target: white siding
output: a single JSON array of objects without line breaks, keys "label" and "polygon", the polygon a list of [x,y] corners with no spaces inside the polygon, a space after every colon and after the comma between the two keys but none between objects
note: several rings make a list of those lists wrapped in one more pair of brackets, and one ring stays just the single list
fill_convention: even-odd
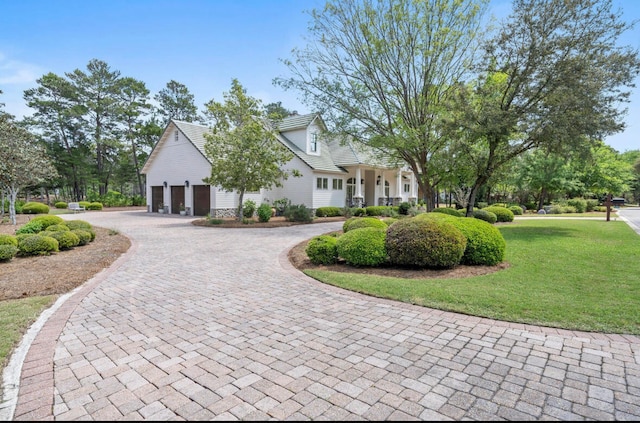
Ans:
[{"label": "white siding", "polygon": [[313,171],[298,157],[294,157],[284,168],[290,172],[295,169],[303,175],[300,177],[294,177],[290,175],[287,180],[283,181],[283,186],[279,188],[277,187],[269,191],[264,191],[264,198],[267,198],[272,205],[274,200],[286,198],[290,200],[292,204],[304,204],[311,209],[313,202],[312,192],[315,180]]},{"label": "white siding", "polygon": [[283,135],[294,144],[303,151],[308,151],[307,144],[307,133],[306,129],[300,129],[285,132],[283,132]]},{"label": "white siding", "polygon": [[[346,191],[346,182],[347,178],[345,174],[326,173],[316,172],[314,175],[312,188],[313,196],[313,203],[311,207],[315,209],[328,206],[345,207]],[[327,178],[327,189],[319,189],[317,186],[317,178]],[[335,179],[342,179],[342,190],[334,190],[332,180]]]},{"label": "white siding", "polygon": [[189,180],[189,188],[185,188],[185,206],[193,208],[192,185],[203,185],[202,179],[210,175],[210,164],[194,145],[179,132],[178,141],[174,139],[176,129],[174,125],[170,125],[157,146],[157,154],[150,164],[147,174],[147,202],[150,207],[151,199],[151,186],[162,186],[166,180],[168,188],[164,188],[164,204],[170,204],[170,186],[175,185],[185,185],[185,181]]}]

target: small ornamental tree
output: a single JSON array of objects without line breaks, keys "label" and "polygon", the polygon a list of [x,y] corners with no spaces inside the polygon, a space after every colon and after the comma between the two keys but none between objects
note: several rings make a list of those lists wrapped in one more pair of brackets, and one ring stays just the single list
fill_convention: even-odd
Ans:
[{"label": "small ornamental tree", "polygon": [[12,224],[17,225],[15,206],[17,195],[20,189],[38,184],[48,179],[57,177],[57,172],[50,162],[34,135],[16,124],[10,115],[0,114],[0,190],[8,192],[9,202],[9,217]]},{"label": "small ornamental tree", "polygon": [[276,132],[268,120],[260,100],[247,96],[245,89],[234,78],[230,92],[224,94],[225,102],[221,103],[212,100],[207,104],[208,114],[213,120],[212,132],[206,135],[205,152],[212,164],[210,177],[202,179],[205,183],[216,186],[228,191],[237,191],[239,196],[237,214],[238,220],[242,220],[242,209],[244,193],[248,191],[257,191],[283,185],[281,181],[290,174],[282,167],[293,158],[293,154],[277,139]]}]

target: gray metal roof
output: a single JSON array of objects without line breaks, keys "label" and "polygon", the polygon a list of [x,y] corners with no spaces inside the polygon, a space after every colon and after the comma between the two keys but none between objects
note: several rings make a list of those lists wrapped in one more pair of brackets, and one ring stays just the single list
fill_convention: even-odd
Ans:
[{"label": "gray metal roof", "polygon": [[[376,166],[384,166],[369,149],[363,146],[356,146],[352,143],[342,145],[339,141],[335,140],[326,141],[321,138],[320,155],[312,155],[308,154],[297,146],[286,137],[283,132],[306,128],[317,118],[321,127],[326,128],[319,115],[315,114],[306,115],[295,115],[284,118],[278,125],[278,140],[293,152],[299,158],[311,168],[315,170],[330,172],[345,173],[346,171],[342,166],[358,165],[362,164]],[[143,168],[143,173],[147,168],[149,163],[157,153],[156,149],[168,138],[167,130],[173,123],[209,162],[204,147],[206,141],[205,134],[212,130],[207,126],[183,121],[171,120],[161,138],[154,148]]]}]

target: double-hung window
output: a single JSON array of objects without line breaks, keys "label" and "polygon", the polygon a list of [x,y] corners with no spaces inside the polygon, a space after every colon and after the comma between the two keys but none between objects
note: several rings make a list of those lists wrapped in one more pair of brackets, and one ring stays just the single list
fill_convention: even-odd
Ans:
[{"label": "double-hung window", "polygon": [[311,134],[310,147],[310,152],[316,153],[317,151],[317,141],[318,135],[317,133],[313,133]]},{"label": "double-hung window", "polygon": [[335,177],[332,181],[332,186],[333,190],[342,190],[343,188],[343,180],[341,179],[335,179]]},{"label": "double-hung window", "polygon": [[322,190],[327,190],[328,188],[328,178],[326,178],[318,177],[317,180],[317,186],[316,184],[317,189]]}]

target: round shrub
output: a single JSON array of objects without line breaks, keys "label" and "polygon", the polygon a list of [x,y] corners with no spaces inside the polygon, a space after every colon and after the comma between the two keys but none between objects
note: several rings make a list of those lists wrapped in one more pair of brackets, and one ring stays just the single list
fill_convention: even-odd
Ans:
[{"label": "round shrub", "polygon": [[21,234],[16,234],[16,238],[18,242],[18,246],[21,241],[22,240],[28,237],[33,236],[38,234],[34,233],[23,233]]},{"label": "round shrub", "polygon": [[468,265],[482,265],[493,266],[503,261],[506,248],[506,243],[501,233],[496,227],[489,223],[479,219],[469,218],[464,217],[451,222],[455,227],[461,231],[468,241],[461,262]]},{"label": "round shrub", "polygon": [[16,235],[27,234],[36,234],[44,230],[45,229],[42,222],[34,221],[32,220],[21,227],[16,231]]},{"label": "round shrub", "polygon": [[460,217],[464,216],[463,212],[451,207],[440,207],[432,209],[432,212],[441,213],[458,217]]},{"label": "round shrub", "polygon": [[410,218],[400,220],[389,227],[387,231],[386,247],[390,262],[395,265],[415,267],[444,268],[450,268],[460,263],[462,257],[466,247],[466,238],[455,226],[443,219],[433,218]]},{"label": "round shrub", "polygon": [[56,225],[51,225],[46,228],[46,231],[53,232],[66,231],[70,231],[70,228],[67,226],[63,224],[54,224]]},{"label": "round shrub", "polygon": [[79,229],[83,229],[88,230],[92,229],[92,225],[89,223],[83,220],[69,220],[64,223],[65,227],[66,225],[70,230]]},{"label": "round shrub", "polygon": [[311,239],[307,245],[305,252],[312,263],[318,265],[322,264],[327,265],[334,264],[338,261],[337,242],[337,238],[329,235],[321,235]]},{"label": "round shrub", "polygon": [[47,255],[53,252],[59,251],[59,245],[56,239],[48,236],[38,235],[32,235],[19,240],[18,248],[21,254],[26,255]]},{"label": "round shrub", "polygon": [[303,204],[296,205],[291,205],[286,208],[284,215],[287,221],[300,222],[308,223],[313,221],[313,214],[312,210],[308,208]]},{"label": "round shrub", "polygon": [[86,210],[102,210],[103,208],[103,204],[99,202],[91,202],[86,208]]},{"label": "round shrub", "polygon": [[563,212],[563,207],[560,205],[552,205],[548,213],[551,214],[562,214]]},{"label": "round shrub", "polygon": [[499,206],[490,206],[482,210],[494,213],[497,218],[497,222],[512,222],[514,219],[514,215],[512,211],[505,207]]},{"label": "round shrub", "polygon": [[522,207],[515,205],[511,206],[510,205],[509,210],[515,215],[523,215],[523,211]]},{"label": "round shrub", "polygon": [[398,218],[391,217],[387,217],[380,220],[385,223],[387,226],[387,227],[399,220]]},{"label": "round shrub", "polygon": [[342,212],[340,208],[338,207],[319,207],[315,212],[317,217],[334,217],[341,216]]},{"label": "round shrub", "polygon": [[579,198],[575,198],[567,200],[567,205],[575,208],[575,212],[578,213],[583,213],[586,211],[587,207],[587,202],[585,199]]},{"label": "round shrub", "polygon": [[258,207],[257,212],[258,218],[260,222],[268,222],[271,218],[273,214],[273,211],[271,206],[267,203],[263,203]]},{"label": "round shrub", "polygon": [[1,245],[0,246],[0,262],[6,262],[10,261],[13,257],[15,257],[19,250],[18,249],[15,245],[3,244]]},{"label": "round shrub", "polygon": [[577,211],[575,207],[573,206],[562,206],[562,213],[576,213]]},{"label": "round shrub", "polygon": [[74,233],[68,230],[66,231],[61,231],[51,232],[47,230],[45,234],[57,240],[58,244],[60,250],[66,250],[70,249],[79,245],[80,241],[79,237]]},{"label": "round shrub", "polygon": [[478,210],[474,210],[473,213],[473,217],[487,222],[491,224],[492,224],[496,223],[497,219],[497,215],[495,213],[488,211],[485,209],[480,209]]},{"label": "round shrub", "polygon": [[82,246],[87,244],[93,240],[92,235],[88,230],[80,229],[74,229],[70,231],[75,234],[79,239],[79,244],[77,245]]},{"label": "round shrub", "polygon": [[598,200],[594,199],[587,199],[586,202],[586,206],[585,210],[586,212],[590,212],[595,211],[595,209],[598,205]]},{"label": "round shrub", "polygon": [[29,223],[34,222],[39,222],[43,225],[43,229],[45,229],[52,225],[64,224],[64,220],[60,217],[55,215],[44,215],[42,216],[38,216],[33,218]]},{"label": "round shrub", "polygon": [[16,247],[17,247],[18,243],[18,241],[16,237],[12,235],[6,234],[0,234],[0,245],[12,245]]},{"label": "round shrub", "polygon": [[343,225],[343,232],[347,232],[356,229],[368,227],[380,228],[381,229],[386,229],[387,225],[381,220],[377,218],[373,217],[354,217],[345,221]]},{"label": "round shrub", "polygon": [[364,227],[357,229],[353,229],[337,238],[337,250],[338,256],[344,259],[347,264],[355,266],[378,266],[386,262],[387,255],[385,245],[386,230],[381,228],[371,227]]},{"label": "round shrub", "polygon": [[411,203],[407,202],[403,202],[399,204],[398,209],[398,213],[401,215],[408,215],[411,208]]},{"label": "round shrub", "polygon": [[359,217],[367,215],[366,214],[366,209],[364,208],[351,208],[350,211],[351,215]]},{"label": "round shrub", "polygon": [[66,209],[68,207],[68,203],[61,201],[57,202],[55,202],[54,207],[57,209]]},{"label": "round shrub", "polygon": [[28,202],[23,205],[22,209],[22,213],[25,214],[48,214],[50,209],[49,208],[46,204],[41,203],[37,202]]},{"label": "round shrub", "polygon": [[80,207],[84,207],[87,211],[88,210],[91,203],[87,201],[79,201],[79,203],[78,203]]}]

